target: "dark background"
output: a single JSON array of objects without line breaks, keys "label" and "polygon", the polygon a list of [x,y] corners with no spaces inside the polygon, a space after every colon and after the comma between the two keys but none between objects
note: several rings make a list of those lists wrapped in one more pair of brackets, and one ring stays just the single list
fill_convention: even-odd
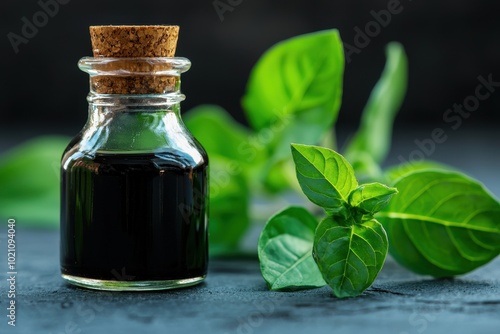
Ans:
[{"label": "dark background", "polygon": [[[183,76],[183,92],[188,96],[183,105],[183,112],[201,103],[215,103],[223,106],[241,122],[245,123],[240,104],[250,70],[262,53],[276,42],[300,34],[331,28],[339,28],[343,41],[354,45],[355,27],[363,29],[373,18],[370,12],[387,8],[388,0],[341,0],[306,1],[232,0],[240,4],[225,13],[223,22],[214,8],[213,0],[183,1],[123,0],[119,1],[71,0],[59,8],[59,12],[15,53],[6,35],[10,32],[21,34],[23,16],[32,21],[34,14],[41,10],[38,0],[1,0],[0,5],[0,62],[1,66],[0,87],[0,131],[27,131],[31,134],[51,133],[74,134],[82,127],[87,117],[85,96],[88,92],[88,75],[78,70],[76,63],[80,58],[91,54],[88,26],[104,24],[176,24],[182,26],[177,55],[189,58],[193,65],[191,70]],[[473,94],[480,75],[486,77],[491,73],[496,81],[500,81],[500,2],[485,0],[442,0],[438,1],[402,0],[403,12],[393,16],[389,25],[346,65],[343,103],[338,126],[349,128],[356,126],[361,111],[384,66],[384,46],[391,41],[400,41],[406,48],[410,65],[410,78],[408,95],[397,121],[397,125],[441,124],[444,111]],[[500,92],[496,92],[466,121],[475,126],[495,126],[500,105]]]}]

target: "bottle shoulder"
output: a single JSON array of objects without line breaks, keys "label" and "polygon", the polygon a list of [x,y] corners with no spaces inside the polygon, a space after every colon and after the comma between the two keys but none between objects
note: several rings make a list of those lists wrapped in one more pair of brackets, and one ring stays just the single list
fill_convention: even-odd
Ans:
[{"label": "bottle shoulder", "polygon": [[159,168],[175,167],[181,169],[193,169],[208,167],[208,155],[201,145],[193,137],[193,142],[188,145],[180,146],[166,146],[160,147],[150,150],[121,150],[91,149],[82,144],[81,138],[78,136],[70,142],[63,154],[62,161],[63,169],[76,164],[99,163],[97,164],[130,165],[151,164]]},{"label": "bottle shoulder", "polygon": [[86,159],[101,156],[116,156],[142,159],[148,156],[152,159],[160,159],[174,163],[177,159],[180,164],[189,167],[208,165],[208,157],[205,150],[184,124],[178,112],[172,111],[159,111],[151,113],[132,112],[94,113],[82,130],[70,143],[63,156],[63,163],[77,159]]}]

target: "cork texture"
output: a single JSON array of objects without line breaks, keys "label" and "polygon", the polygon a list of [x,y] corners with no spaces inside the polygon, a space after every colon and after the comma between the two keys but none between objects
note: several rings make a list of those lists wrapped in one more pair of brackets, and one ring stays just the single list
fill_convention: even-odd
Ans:
[{"label": "cork texture", "polygon": [[[142,61],[134,61],[134,58],[167,57],[174,57],[179,33],[179,26],[91,26],[90,31],[93,53],[94,57],[127,58],[123,61],[100,65],[99,70],[108,71],[123,70],[129,72],[142,72],[138,75],[106,76],[96,76],[91,78],[91,86],[94,91],[101,94],[161,94],[176,90],[179,83],[179,77],[160,75],[155,75],[154,72],[168,70],[168,64],[149,63]],[[148,72],[152,74],[143,74]]]}]

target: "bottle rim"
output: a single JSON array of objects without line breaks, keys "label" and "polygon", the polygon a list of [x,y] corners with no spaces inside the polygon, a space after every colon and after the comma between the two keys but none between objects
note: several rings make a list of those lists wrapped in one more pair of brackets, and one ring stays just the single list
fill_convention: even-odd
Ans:
[{"label": "bottle rim", "polygon": [[132,58],[94,57],[82,57],[78,63],[78,67],[84,72],[88,73],[91,77],[98,76],[177,76],[188,71],[191,67],[191,63],[189,59],[182,57],[136,57]]}]

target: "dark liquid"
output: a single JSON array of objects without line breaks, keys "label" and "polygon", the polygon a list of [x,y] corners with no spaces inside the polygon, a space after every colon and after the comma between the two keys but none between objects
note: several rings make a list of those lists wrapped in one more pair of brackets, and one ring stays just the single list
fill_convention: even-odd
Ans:
[{"label": "dark liquid", "polygon": [[72,158],[62,171],[61,214],[61,269],[63,274],[81,277],[116,281],[172,280],[199,277],[206,274],[208,260],[207,219],[206,205],[207,201],[207,172],[206,161],[203,165],[190,167],[189,158],[168,153],[151,154],[97,154],[92,157],[81,156]]}]

